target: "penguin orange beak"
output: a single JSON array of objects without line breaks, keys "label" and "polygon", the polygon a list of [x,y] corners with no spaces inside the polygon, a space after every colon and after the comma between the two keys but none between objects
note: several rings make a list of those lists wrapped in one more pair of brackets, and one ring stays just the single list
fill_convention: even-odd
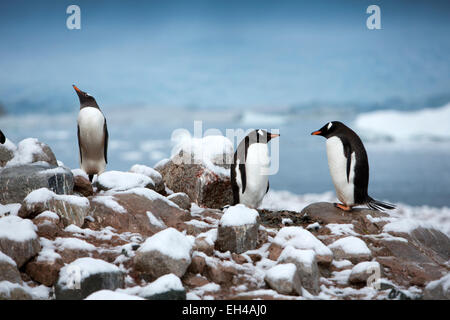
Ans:
[{"label": "penguin orange beak", "polygon": [[280,134],[275,134],[271,133],[270,136],[271,138],[275,138],[280,136]]},{"label": "penguin orange beak", "polygon": [[73,87],[77,93],[80,93],[83,92],[74,85],[73,86]]},{"label": "penguin orange beak", "polygon": [[320,135],[321,133],[321,131],[319,130],[317,131],[315,131],[310,134],[312,135]]}]

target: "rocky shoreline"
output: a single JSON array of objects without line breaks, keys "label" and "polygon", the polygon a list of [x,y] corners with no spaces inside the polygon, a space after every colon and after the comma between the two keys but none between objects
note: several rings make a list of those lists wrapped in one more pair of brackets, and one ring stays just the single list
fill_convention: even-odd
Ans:
[{"label": "rocky shoreline", "polygon": [[[209,155],[208,159],[186,164],[177,160],[184,157],[195,159],[195,153],[187,154],[185,150],[151,168],[143,165],[135,165],[127,172],[107,171],[91,184],[85,174],[79,169],[72,170],[57,161],[50,147],[34,139],[25,139],[16,146],[8,140],[0,149],[0,299],[398,299],[450,299],[450,240],[447,235],[427,225],[366,209],[358,209],[344,214],[330,203],[312,203],[299,212],[261,209],[257,211],[239,205],[223,209],[231,200],[232,195],[227,167],[221,160],[229,156],[228,151]],[[224,150],[230,149],[224,142]]]}]

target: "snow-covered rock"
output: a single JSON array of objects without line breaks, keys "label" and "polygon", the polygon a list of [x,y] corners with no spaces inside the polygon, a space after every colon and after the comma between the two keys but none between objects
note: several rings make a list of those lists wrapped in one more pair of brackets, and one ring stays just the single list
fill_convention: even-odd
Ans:
[{"label": "snow-covered rock", "polygon": [[146,240],[138,250],[134,259],[136,269],[144,274],[147,274],[153,277],[159,277],[168,273],[172,273],[179,277],[183,276],[191,262],[191,254],[193,242],[190,238],[184,235],[174,228],[169,228],[159,232],[148,238]]},{"label": "snow-covered rock", "polygon": [[0,201],[2,204],[17,203],[21,203],[28,194],[34,190],[42,188],[47,188],[58,194],[72,194],[74,184],[72,172],[68,169],[63,167],[56,167],[40,161],[39,163],[14,166],[5,168],[0,171]]},{"label": "snow-covered rock", "polygon": [[167,200],[168,199],[176,204],[181,208],[185,210],[189,210],[191,206],[191,202],[189,197],[186,193],[182,192],[177,192],[167,196]]},{"label": "snow-covered rock", "polygon": [[319,292],[319,271],[315,252],[312,250],[295,249],[293,246],[289,245],[282,252],[278,259],[278,263],[291,263],[295,264],[297,268],[297,272],[301,280],[302,286],[311,293],[317,295]]},{"label": "snow-covered rock", "polygon": [[117,291],[124,293],[141,297],[150,300],[186,300],[186,292],[179,277],[171,273],[172,274],[167,274],[160,277],[151,283],[143,287],[138,286],[125,289],[120,289]]},{"label": "snow-covered rock", "polygon": [[99,190],[105,190],[122,191],[131,189],[136,188],[149,188],[154,189],[155,185],[152,179],[145,175],[137,173],[116,171],[108,171],[103,173],[98,177],[97,182]]},{"label": "snow-covered rock", "polygon": [[17,148],[11,141],[7,139],[4,144],[0,144],[0,167],[4,167],[8,161],[9,161],[14,158],[14,153],[17,149]]},{"label": "snow-covered rock", "polygon": [[24,200],[21,208],[19,212],[19,216],[24,217],[31,217],[41,213],[47,210],[58,214],[65,226],[72,224],[79,226],[83,225],[85,217],[88,215],[89,209],[89,202],[88,198],[71,195],[59,195],[46,188],[41,188],[30,193]]},{"label": "snow-covered rock", "polygon": [[136,296],[118,292],[110,290],[101,290],[91,294],[83,300],[146,300],[144,299]]},{"label": "snow-covered rock", "polygon": [[350,283],[367,283],[369,277],[373,276],[373,275],[381,277],[382,275],[382,268],[380,264],[378,262],[374,261],[364,261],[359,263],[352,268],[349,280]]},{"label": "snow-covered rock", "polygon": [[231,141],[222,136],[208,136],[201,139],[186,137],[180,140],[175,152],[169,160],[162,161],[155,166],[155,169],[160,172],[167,187],[175,192],[184,192],[190,197],[191,201],[195,202],[199,205],[211,208],[220,208],[232,202],[232,194],[229,169],[233,155],[233,149]]},{"label": "snow-covered rock", "polygon": [[255,249],[258,241],[259,215],[255,209],[251,209],[242,204],[238,204],[230,207],[225,211],[219,222],[217,238],[215,244],[215,248],[223,252],[230,251],[238,254],[246,251]]},{"label": "snow-covered rock", "polygon": [[55,295],[56,299],[70,300],[77,299],[84,299],[92,293],[104,289],[114,290],[123,287],[124,283],[124,275],[117,266],[102,260],[88,257],[80,258],[61,268],[58,281],[55,287]]},{"label": "snow-covered rock", "polygon": [[34,138],[28,138],[23,140],[18,144],[17,148],[14,152],[14,157],[5,166],[14,166],[34,163],[37,162],[46,162],[51,165],[58,166],[58,164],[54,154],[48,145],[41,142]]},{"label": "snow-covered rock", "polygon": [[371,259],[372,255],[370,250],[364,241],[354,236],[348,236],[337,240],[328,246],[333,252],[335,259],[345,259],[349,260],[354,263],[357,263],[361,261],[367,261]]},{"label": "snow-covered rock", "polygon": [[26,220],[16,216],[7,216],[0,219],[0,251],[12,258],[16,263],[19,268],[39,252],[41,248],[38,236],[36,233],[37,228],[30,220]]},{"label": "snow-covered rock", "polygon": [[162,176],[159,172],[154,169],[144,165],[136,164],[137,165],[133,165],[129,171],[133,173],[141,174],[151,178],[154,183],[155,187],[155,191],[159,193],[163,193],[165,189],[165,187]]},{"label": "snow-covered rock", "polygon": [[22,283],[22,281],[16,262],[8,256],[0,251],[0,282],[3,281],[8,281],[14,283]]},{"label": "snow-covered rock", "polygon": [[450,273],[449,273],[437,280],[431,282],[426,285],[424,292],[424,299],[431,300],[450,300]]},{"label": "snow-covered rock", "polygon": [[286,264],[279,264],[267,270],[265,276],[264,280],[271,288],[275,290],[279,293],[288,295],[291,294],[295,294],[302,295],[302,287],[301,280],[298,274],[296,265],[292,263],[288,263]]},{"label": "snow-covered rock", "polygon": [[326,246],[310,232],[306,230],[301,227],[293,226],[285,227],[281,228],[272,242],[275,244],[282,248],[284,248],[290,245],[297,249],[309,249],[313,250],[316,254],[316,258],[319,263],[330,264],[333,258],[333,254],[331,250]]}]

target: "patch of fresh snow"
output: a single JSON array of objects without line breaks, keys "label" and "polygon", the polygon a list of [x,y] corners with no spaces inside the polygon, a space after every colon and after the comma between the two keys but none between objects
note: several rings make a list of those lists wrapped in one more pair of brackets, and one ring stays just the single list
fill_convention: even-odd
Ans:
[{"label": "patch of fresh snow", "polygon": [[138,250],[138,251],[142,252],[146,252],[155,250],[174,259],[184,259],[190,261],[191,257],[191,252],[193,244],[192,240],[177,230],[173,228],[168,228],[161,231],[146,239],[146,240]]},{"label": "patch of fresh snow", "polygon": [[89,180],[89,176],[87,175],[85,171],[79,168],[75,169],[73,169],[71,170],[73,175],[75,176],[73,177],[77,176],[81,176],[88,180]]},{"label": "patch of fresh snow", "polygon": [[62,268],[61,267],[58,283],[63,286],[67,284],[71,280],[72,276],[72,271],[77,269],[80,273],[80,280],[85,279],[92,275],[100,273],[111,273],[120,272],[120,269],[116,266],[103,260],[88,257],[84,257],[75,260],[71,263],[66,265]]},{"label": "patch of fresh snow", "polygon": [[55,213],[51,211],[47,210],[43,212],[36,216],[36,218],[48,218],[53,220],[57,220],[59,221],[60,217]]},{"label": "patch of fresh snow", "polygon": [[352,236],[348,236],[348,237],[341,238],[337,240],[328,246],[331,249],[338,248],[349,254],[371,254],[371,252],[364,241],[356,237]]},{"label": "patch of fresh snow", "polygon": [[167,274],[160,277],[151,283],[143,287],[136,286],[134,287],[123,289],[119,289],[116,291],[125,293],[142,297],[148,297],[154,295],[163,293],[174,290],[175,291],[183,291],[184,289],[180,279],[176,275],[172,274]]},{"label": "patch of fresh snow", "polygon": [[408,233],[409,233],[418,228],[433,228],[435,227],[431,224],[425,221],[421,221],[414,219],[399,219],[399,220],[391,222],[383,226],[383,231],[387,232]]},{"label": "patch of fresh snow", "polygon": [[296,272],[297,272],[297,267],[292,263],[288,263],[284,264],[278,264],[266,271],[266,276],[268,279],[275,280],[285,280],[292,281]]},{"label": "patch of fresh snow", "polygon": [[38,237],[36,233],[37,228],[32,221],[27,219],[23,219],[17,216],[7,216],[0,219],[0,239],[5,238],[13,241],[20,242],[36,239]]},{"label": "patch of fresh snow", "polygon": [[118,191],[122,191],[130,189],[139,187],[144,188],[149,185],[154,185],[153,180],[149,177],[145,175],[136,173],[129,172],[113,171],[108,171],[101,174],[98,178],[98,183],[102,186],[110,190]]},{"label": "patch of fresh snow", "polygon": [[17,203],[12,203],[14,204],[6,204],[4,205],[0,204],[0,218],[4,216],[9,215],[17,216],[19,211],[21,207],[21,204]]},{"label": "patch of fresh snow", "polygon": [[113,196],[105,195],[98,195],[100,196],[95,196],[92,200],[105,206],[111,209],[116,212],[123,213],[123,214],[127,212],[125,208],[119,204]]},{"label": "patch of fresh snow", "polygon": [[0,262],[5,262],[14,266],[17,266],[16,262],[11,258],[2,252],[0,250]]},{"label": "patch of fresh snow", "polygon": [[349,266],[353,265],[351,261],[344,259],[342,260],[333,260],[332,262],[333,266],[334,266],[339,269]]},{"label": "patch of fresh snow", "polygon": [[89,207],[89,200],[86,198],[73,195],[59,195],[50,190],[46,188],[41,188],[36,190],[35,190],[28,194],[26,198],[25,198],[23,203],[30,204],[49,201],[53,199],[67,202],[74,205],[81,207]]},{"label": "patch of fresh snow", "polygon": [[180,207],[173,202],[169,200],[165,197],[153,190],[146,188],[132,188],[130,189],[125,191],[117,192],[117,194],[133,194],[145,197],[148,199],[152,201],[159,200],[163,201],[167,204],[173,207],[180,209]]},{"label": "patch of fresh snow", "polygon": [[331,223],[326,225],[327,228],[330,229],[331,233],[335,235],[359,235],[354,231],[354,227],[353,224],[339,224]]},{"label": "patch of fresh snow", "polygon": [[146,300],[144,299],[136,296],[118,292],[113,291],[109,290],[101,290],[90,294],[87,298],[86,296],[85,300]]},{"label": "patch of fresh snow", "polygon": [[150,224],[151,224],[158,227],[163,229],[167,227],[163,221],[152,214],[152,212],[148,211],[146,213],[149,219]]},{"label": "patch of fresh snow", "polygon": [[130,172],[144,175],[149,177],[154,181],[158,181],[162,180],[162,177],[160,173],[154,169],[144,165],[136,164],[131,167]]},{"label": "patch of fresh snow", "polygon": [[279,245],[283,248],[290,245],[298,249],[311,249],[315,251],[319,255],[332,255],[331,250],[326,246],[311,233],[301,227],[295,226],[290,226],[288,227],[284,227],[278,232],[276,236],[273,240],[274,243]]},{"label": "patch of fresh snow", "polygon": [[290,245],[289,245],[284,248],[278,259],[278,262],[281,262],[288,258],[291,258],[297,261],[306,266],[312,266],[315,259],[316,254],[315,254],[314,250],[297,249]]},{"label": "patch of fresh snow", "polygon": [[251,209],[242,204],[238,204],[234,206],[231,206],[225,211],[220,220],[219,224],[222,226],[238,226],[250,224],[255,224],[260,214],[255,209]]},{"label": "patch of fresh snow", "polygon": [[97,249],[95,246],[83,240],[76,238],[61,238],[59,237],[55,239],[54,244],[61,250],[67,249],[72,250],[93,251]]}]

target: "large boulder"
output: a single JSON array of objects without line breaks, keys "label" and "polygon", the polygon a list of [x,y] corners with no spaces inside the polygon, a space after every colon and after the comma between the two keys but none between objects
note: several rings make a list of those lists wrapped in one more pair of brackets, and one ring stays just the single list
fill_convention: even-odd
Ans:
[{"label": "large boulder", "polygon": [[74,184],[72,172],[68,169],[64,167],[57,167],[41,162],[42,163],[20,165],[6,168],[0,170],[0,202],[4,204],[13,203],[21,203],[29,193],[40,188],[47,188],[58,194],[72,194]]},{"label": "large boulder", "polygon": [[155,234],[151,237],[147,238],[143,244],[138,250],[134,258],[135,268],[145,276],[149,276],[151,278],[157,278],[168,273],[172,273],[179,277],[183,276],[191,262],[191,256],[193,241],[189,238],[173,228],[169,228]]},{"label": "large boulder", "polygon": [[170,160],[165,160],[156,165],[155,169],[160,172],[167,187],[175,192],[183,192],[187,194],[191,200],[201,206],[212,208],[220,208],[232,202],[232,193],[229,168],[233,157],[233,147],[231,141],[222,136],[208,136],[201,139],[193,138],[188,138],[183,140]]},{"label": "large boulder", "polygon": [[270,287],[278,292],[278,293],[288,295],[302,295],[302,285],[301,280],[297,271],[296,265],[292,263],[285,264],[279,264],[267,270],[264,280]]},{"label": "large boulder", "polygon": [[12,258],[20,269],[23,265],[33,257],[38,254],[41,248],[38,236],[36,233],[37,228],[30,220],[26,220],[16,216],[7,216],[0,219],[0,251]]},{"label": "large boulder", "polygon": [[115,289],[124,287],[124,275],[117,266],[99,259],[84,257],[85,258],[80,258],[65,266],[60,271],[58,281],[55,287],[55,297],[59,300],[75,300],[84,299],[92,293],[104,289],[115,290]]},{"label": "large boulder", "polygon": [[86,198],[73,195],[59,195],[46,188],[43,188],[36,190],[27,195],[23,202],[21,209],[19,211],[19,216],[24,218],[33,217],[45,211],[50,211],[56,213],[61,219],[65,227],[66,226],[72,224],[79,226],[83,225],[85,217],[88,215],[89,209],[89,200]]},{"label": "large boulder", "polygon": [[137,188],[129,190],[111,195],[99,195],[90,198],[91,207],[90,214],[92,221],[86,221],[86,226],[97,230],[109,226],[113,227],[119,232],[136,232],[146,236],[150,236],[167,227],[179,228],[185,221],[190,219],[190,215],[165,197],[154,191],[146,188]]},{"label": "large boulder", "polygon": [[228,251],[239,254],[249,250],[255,249],[258,243],[259,216],[258,211],[248,208],[242,204],[238,204],[238,205],[230,207],[224,213],[219,222],[217,238],[215,244],[215,248],[223,252]]}]

